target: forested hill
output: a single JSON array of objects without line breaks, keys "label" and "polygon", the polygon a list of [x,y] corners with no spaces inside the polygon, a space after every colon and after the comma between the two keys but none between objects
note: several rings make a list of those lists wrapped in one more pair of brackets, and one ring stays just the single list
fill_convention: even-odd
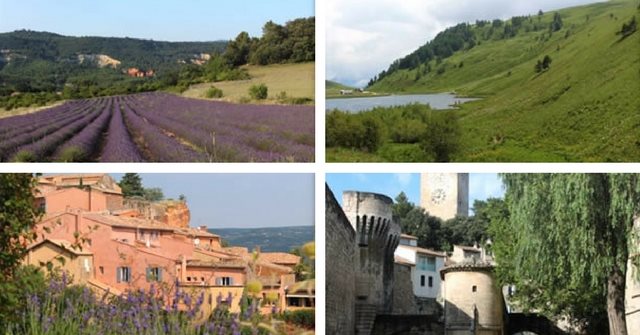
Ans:
[{"label": "forested hill", "polygon": [[637,30],[637,21],[640,17],[640,0],[614,0],[552,11],[527,14],[506,20],[479,21],[460,24],[445,30],[410,54],[396,61],[370,81],[368,89],[376,92],[411,93],[454,91],[461,94],[484,97],[483,100],[463,105],[458,113],[463,132],[461,147],[457,160],[474,161],[637,161],[640,157],[640,144],[638,140],[640,95],[640,34]]},{"label": "forested hill", "polygon": [[240,67],[246,64],[266,65],[270,64],[312,62],[315,58],[315,17],[291,20],[282,25],[269,21],[265,23],[260,37],[251,37],[247,32],[240,32],[235,39],[228,41],[198,42],[165,42],[128,38],[100,37],[70,37],[47,32],[39,32],[24,30],[0,34],[0,108],[10,109],[24,106],[39,105],[59,99],[73,99],[151,91],[161,89],[182,92],[192,84],[216,81],[247,79],[249,75]]},{"label": "forested hill", "polygon": [[47,32],[21,30],[7,33],[0,33],[0,91],[0,95],[6,95],[15,92],[47,92],[60,91],[70,78],[75,78],[74,82],[91,78],[103,78],[103,83],[112,83],[129,68],[137,68],[143,70],[152,70],[157,74],[178,68],[180,64],[191,64],[205,61],[206,55],[223,52],[226,46],[227,41],[207,42],[166,42],[129,38],[101,37],[79,37],[65,36]]},{"label": "forested hill", "polygon": [[261,251],[268,252],[290,252],[293,248],[301,246],[306,243],[314,240],[314,226],[293,226],[289,227],[251,228],[219,228],[209,229],[209,231],[220,236],[228,245],[245,247],[251,250],[259,246]]},{"label": "forested hill", "polygon": [[3,54],[0,60],[4,60],[5,64],[15,60],[26,62],[38,60],[56,62],[65,61],[69,63],[79,62],[78,55],[106,55],[121,62],[121,66],[126,67],[156,68],[166,63],[175,63],[199,58],[201,53],[223,52],[227,41],[201,42],[169,42],[129,38],[105,37],[76,37],[59,35],[54,33],[22,30],[6,33],[0,33],[0,48]]}]

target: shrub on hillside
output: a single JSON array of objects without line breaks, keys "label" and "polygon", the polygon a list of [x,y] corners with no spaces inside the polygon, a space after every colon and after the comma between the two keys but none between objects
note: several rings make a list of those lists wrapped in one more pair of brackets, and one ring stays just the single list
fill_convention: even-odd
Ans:
[{"label": "shrub on hillside", "polygon": [[223,97],[223,91],[220,89],[214,86],[210,86],[205,93],[205,97],[208,98],[219,98]]},{"label": "shrub on hillside", "polygon": [[421,143],[422,147],[426,153],[431,155],[436,162],[449,162],[457,151],[459,147],[460,129],[458,122],[458,118],[456,114],[452,112],[437,112],[431,113],[431,117],[427,125],[427,129],[425,137]]},{"label": "shrub on hillside", "polygon": [[637,29],[637,24],[635,16],[633,16],[631,20],[627,23],[623,23],[621,30],[621,31],[618,33],[622,35],[622,39],[623,39],[635,32]]},{"label": "shrub on hillside", "polygon": [[327,115],[326,134],[327,134],[326,145],[329,147],[341,147],[352,148],[369,152],[375,152],[381,144],[383,140],[383,126],[380,121],[374,117],[367,114],[360,114],[352,115],[336,110],[331,112]]},{"label": "shrub on hillside", "polygon": [[277,316],[279,318],[288,323],[291,323],[304,328],[311,329],[315,327],[315,309],[299,309],[301,310],[289,311],[285,311]]},{"label": "shrub on hillside", "polygon": [[254,99],[257,100],[263,100],[267,98],[268,94],[268,87],[264,84],[258,84],[256,85],[252,85],[249,89],[249,96]]}]

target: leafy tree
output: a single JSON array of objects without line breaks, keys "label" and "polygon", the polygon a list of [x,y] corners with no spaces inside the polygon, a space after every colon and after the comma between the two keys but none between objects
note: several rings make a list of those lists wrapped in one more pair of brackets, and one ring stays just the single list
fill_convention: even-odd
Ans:
[{"label": "leafy tree", "polygon": [[38,237],[33,230],[43,213],[35,206],[35,198],[34,189],[36,185],[36,178],[30,174],[11,174],[0,174],[0,328],[3,328],[3,322],[17,317],[17,308],[24,300],[24,291],[40,286],[36,284],[43,282],[42,274],[31,274],[37,272],[34,268],[21,267],[20,265],[27,252],[27,246]]},{"label": "leafy tree", "polygon": [[598,315],[607,315],[610,334],[626,334],[624,303],[625,278],[629,253],[629,238],[634,218],[640,211],[640,176],[635,174],[504,174],[502,178],[506,187],[505,197],[508,208],[508,218],[492,220],[491,229],[494,240],[494,253],[500,266],[496,270],[503,284],[515,284],[517,288],[516,298],[524,309],[536,309],[550,315],[568,315],[592,328],[597,327]]},{"label": "leafy tree", "polygon": [[32,174],[0,174],[0,226],[1,230],[0,237],[0,282],[12,279],[16,269],[25,255],[29,244],[38,237],[32,231],[42,215],[41,211],[35,207],[35,199],[34,190],[37,180]]},{"label": "leafy tree", "polygon": [[238,66],[243,65],[248,63],[249,54],[252,46],[253,42],[248,33],[243,31],[244,32],[239,33],[235,39],[235,40],[230,41],[225,50],[223,56],[227,61],[227,62],[233,66]]},{"label": "leafy tree", "polygon": [[425,138],[421,143],[422,148],[433,155],[434,160],[438,162],[447,162],[451,160],[459,147],[460,128],[458,123],[458,119],[456,114],[452,112],[438,112],[436,113],[431,113],[429,121],[427,123],[427,130]]},{"label": "leafy tree", "polygon": [[504,202],[500,199],[489,199],[485,201],[476,200],[473,207],[474,215],[468,217],[460,216],[443,222],[440,218],[432,216],[422,208],[410,202],[405,193],[401,192],[396,198],[392,208],[394,220],[400,225],[403,232],[418,237],[418,246],[438,250],[452,250],[452,245],[472,245],[476,243],[485,243],[488,237],[488,228],[491,218],[502,215],[505,207]]},{"label": "leafy tree", "polygon": [[122,190],[124,197],[131,197],[136,196],[143,197],[145,194],[141,178],[137,173],[125,173],[120,182],[118,183]]}]

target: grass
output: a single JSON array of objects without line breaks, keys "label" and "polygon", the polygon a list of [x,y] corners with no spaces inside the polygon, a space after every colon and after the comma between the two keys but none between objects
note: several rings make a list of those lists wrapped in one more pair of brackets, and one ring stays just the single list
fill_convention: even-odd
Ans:
[{"label": "grass", "polygon": [[[284,91],[287,99],[298,99],[305,103],[313,103],[315,92],[315,63],[303,63],[299,64],[280,64],[264,66],[258,66],[248,65],[246,67],[252,79],[246,80],[230,81],[192,85],[189,89],[184,92],[182,96],[194,98],[204,98],[207,90],[213,85],[223,91],[223,100],[234,102],[269,103],[282,103],[282,99],[278,99],[277,95]],[[249,96],[248,92],[250,87],[259,84],[265,84],[268,88],[268,96],[266,100],[247,100]]]},{"label": "grass", "polygon": [[[640,17],[637,0],[619,0],[559,10],[564,24],[562,29],[549,35],[548,30],[527,32],[521,31],[514,38],[483,41],[471,49],[459,52],[443,60],[445,72],[439,75],[434,71],[416,80],[416,69],[397,71],[370,87],[372,91],[395,93],[418,93],[451,91],[484,99],[463,105],[460,111],[462,132],[462,151],[457,160],[466,161],[640,161],[640,35],[638,31],[623,40],[616,33],[633,16]],[[534,70],[535,62],[546,55],[552,58],[551,68],[537,75]],[[542,18],[542,22],[551,22],[554,12],[546,12]],[[340,158],[328,153],[327,157]]]},{"label": "grass", "polygon": [[57,102],[52,102],[42,106],[19,107],[9,110],[3,109],[5,108],[0,108],[0,119],[4,118],[9,117],[27,114],[33,113],[60,105],[67,101],[55,101]]}]

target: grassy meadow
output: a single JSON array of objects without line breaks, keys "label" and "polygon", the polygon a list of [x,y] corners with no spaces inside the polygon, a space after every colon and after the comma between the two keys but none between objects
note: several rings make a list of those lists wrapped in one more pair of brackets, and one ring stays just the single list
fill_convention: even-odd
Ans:
[{"label": "grassy meadow", "polygon": [[[242,67],[247,70],[251,78],[247,80],[240,80],[198,84],[190,86],[189,89],[183,92],[183,96],[193,98],[205,98],[205,93],[212,85],[222,90],[223,94],[222,100],[234,102],[287,103],[287,99],[293,99],[298,98],[303,99],[308,103],[313,103],[315,92],[315,63],[309,61],[308,63],[290,64],[278,64],[262,66],[250,65]],[[250,86],[260,84],[265,84],[268,88],[268,96],[266,100],[258,101],[251,101],[248,93]],[[277,98],[280,93],[285,91],[286,99],[281,99]]]},{"label": "grassy meadow", "polygon": [[[564,24],[559,31],[552,32],[547,29],[535,31],[520,30],[513,38],[479,40],[474,47],[455,52],[452,56],[413,68],[396,71],[369,87],[371,91],[393,93],[420,93],[453,91],[460,94],[484,99],[462,105],[458,110],[443,112],[456,114],[460,127],[459,150],[451,157],[453,161],[640,161],[640,31],[623,38],[619,33],[623,24],[640,17],[640,3],[635,0],[616,0],[607,2],[558,10]],[[406,145],[390,142],[374,152],[349,153],[355,150],[333,147],[327,149],[327,160],[332,161],[388,161],[393,155],[382,155],[381,150],[407,150]],[[527,19],[550,24],[555,13],[551,11],[540,15],[533,14]],[[534,66],[545,56],[549,56],[552,61],[549,69],[536,73]],[[476,34],[482,34],[481,28],[472,25]],[[433,70],[425,74],[427,65]]]}]

